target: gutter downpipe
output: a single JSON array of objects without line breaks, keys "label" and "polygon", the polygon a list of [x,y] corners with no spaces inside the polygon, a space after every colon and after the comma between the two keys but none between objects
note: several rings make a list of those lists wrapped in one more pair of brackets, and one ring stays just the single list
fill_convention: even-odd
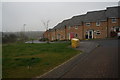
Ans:
[{"label": "gutter downpipe", "polygon": [[82,33],[82,37],[84,40],[84,25],[82,21],[82,28],[83,26],[82,30],[83,28]]},{"label": "gutter downpipe", "polygon": [[65,27],[65,40],[67,40],[66,37],[66,24]]},{"label": "gutter downpipe", "polygon": [[108,16],[107,19],[107,39],[109,36],[109,31],[108,27],[109,23]]}]

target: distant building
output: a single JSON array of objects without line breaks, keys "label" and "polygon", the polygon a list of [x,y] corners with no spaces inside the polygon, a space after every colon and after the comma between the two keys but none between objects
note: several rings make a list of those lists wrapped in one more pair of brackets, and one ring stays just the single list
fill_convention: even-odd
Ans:
[{"label": "distant building", "polygon": [[75,37],[82,40],[83,39],[88,39],[105,38],[110,37],[114,34],[120,31],[120,15],[118,13],[120,9],[120,6],[116,6],[114,7],[109,7],[105,10],[96,11],[88,12],[87,13],[87,14],[76,16],[74,16],[70,19],[65,20],[57,25],[52,29],[48,30],[44,33],[44,37],[49,39],[50,41],[57,40],[55,39],[60,40],[69,40],[74,37]]}]

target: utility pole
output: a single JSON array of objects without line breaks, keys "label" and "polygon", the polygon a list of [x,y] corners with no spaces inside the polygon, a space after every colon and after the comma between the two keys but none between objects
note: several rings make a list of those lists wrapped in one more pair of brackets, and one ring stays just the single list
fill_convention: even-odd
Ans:
[{"label": "utility pole", "polygon": [[23,24],[23,28],[24,36],[24,42],[25,40],[25,30],[26,24]]}]

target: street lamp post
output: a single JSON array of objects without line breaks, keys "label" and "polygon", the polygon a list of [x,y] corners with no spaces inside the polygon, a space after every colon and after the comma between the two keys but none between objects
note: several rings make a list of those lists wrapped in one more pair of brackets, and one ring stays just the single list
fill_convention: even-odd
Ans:
[{"label": "street lamp post", "polygon": [[24,31],[23,29],[24,35],[24,42],[25,40],[25,30],[26,24],[23,24],[23,27]]}]

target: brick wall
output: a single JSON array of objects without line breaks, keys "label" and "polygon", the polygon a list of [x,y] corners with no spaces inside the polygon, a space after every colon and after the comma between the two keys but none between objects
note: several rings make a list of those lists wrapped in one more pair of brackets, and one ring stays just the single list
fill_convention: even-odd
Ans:
[{"label": "brick wall", "polygon": [[[102,21],[100,22],[100,26],[96,26],[96,22],[92,22],[91,21],[90,26],[86,26],[86,23],[82,23],[84,24],[80,26],[66,26],[66,28],[63,28],[50,31],[48,32],[47,30],[44,34],[44,37],[49,38],[50,41],[58,39],[61,40],[68,40],[70,37],[70,33],[72,33],[77,34],[77,38],[81,39],[85,39],[86,37],[85,38],[86,32],[86,31],[91,30],[93,30],[93,38],[96,38],[94,39],[99,38],[103,38],[110,37],[110,32],[112,27],[115,26],[120,26],[120,18],[116,20],[116,23],[112,23],[112,19],[108,19],[107,21]],[[99,34],[95,33],[98,31],[101,33]]]},{"label": "brick wall", "polygon": [[65,40],[65,29],[63,28],[61,29],[57,29],[56,32],[56,39],[61,40]]},{"label": "brick wall", "polygon": [[120,26],[120,18],[118,19],[117,17],[116,22],[112,22],[112,18],[110,19],[108,19],[108,37],[110,37],[110,33],[112,28],[116,26]]},{"label": "brick wall", "polygon": [[[103,38],[107,37],[107,22],[105,21],[101,21],[100,24],[100,26],[96,26],[96,22],[92,22],[91,21],[90,26],[86,26],[86,24],[85,22],[83,28],[84,26],[84,40],[86,38],[85,35],[88,34],[87,31],[92,30],[93,30],[93,38],[96,38],[94,39],[99,38]],[[101,34],[97,34],[97,31],[101,32],[99,33]]]},{"label": "brick wall", "polygon": [[51,37],[50,41],[54,41],[56,39],[55,36],[55,30],[51,31]]},{"label": "brick wall", "polygon": [[51,42],[52,38],[51,40],[52,36],[51,38],[53,32],[51,31],[47,31],[43,34],[44,38],[48,38]]},{"label": "brick wall", "polygon": [[44,38],[48,38],[48,34],[47,36],[48,32],[49,31],[45,31],[43,35]]},{"label": "brick wall", "polygon": [[[82,26],[70,26],[68,27],[67,28],[67,39],[69,39],[69,35],[70,33],[74,33],[75,37],[79,39],[82,39]],[[77,35],[77,36],[76,37],[76,35]]]}]

